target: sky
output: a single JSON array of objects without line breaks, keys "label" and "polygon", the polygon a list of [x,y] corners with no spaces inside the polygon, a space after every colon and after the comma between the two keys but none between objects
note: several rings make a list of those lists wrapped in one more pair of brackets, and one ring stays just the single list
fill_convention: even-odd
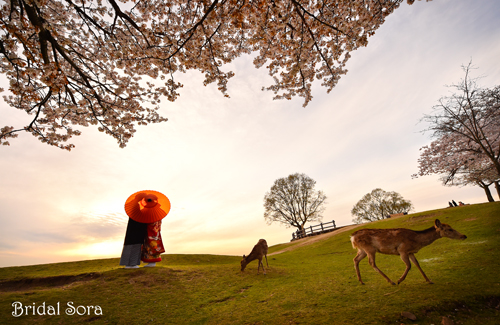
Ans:
[{"label": "sky", "polygon": [[[488,201],[480,187],[443,187],[437,175],[411,179],[418,170],[419,148],[431,143],[431,134],[422,132],[427,126],[421,120],[443,96],[449,95],[452,89],[446,86],[459,82],[463,75],[462,66],[470,62],[478,68],[472,72],[482,87],[493,87],[500,79],[500,2],[496,0],[437,0],[430,2],[419,1],[412,5],[402,4],[386,21],[369,40],[368,46],[355,51],[347,65],[348,72],[329,94],[318,82],[313,85],[313,101],[304,109],[302,98],[275,101],[272,93],[260,89],[273,83],[265,69],[254,69],[251,55],[243,56],[226,67],[237,74],[229,83],[229,98],[224,98],[215,85],[203,86],[203,76],[197,71],[176,76],[185,85],[177,102],[163,101],[160,112],[169,122],[140,127],[125,149],[121,149],[113,138],[92,128],[80,128],[82,135],[73,139],[76,148],[70,152],[43,144],[28,134],[22,134],[0,150],[0,267],[120,257],[128,218],[124,211],[125,199],[139,190],[157,190],[169,197],[172,207],[162,224],[162,235],[167,254],[213,254],[236,255],[248,254],[260,238],[265,238],[270,246],[289,242],[295,229],[276,224],[267,225],[264,215],[263,199],[276,179],[295,173],[304,173],[316,181],[316,189],[324,192],[328,199],[322,222],[336,221],[337,227],[352,224],[351,208],[366,194],[377,188],[397,192],[414,204],[413,213],[443,208],[452,200],[474,204]],[[0,101],[0,125],[23,126],[30,117]],[[0,76],[0,84],[6,85],[5,77]]]}]

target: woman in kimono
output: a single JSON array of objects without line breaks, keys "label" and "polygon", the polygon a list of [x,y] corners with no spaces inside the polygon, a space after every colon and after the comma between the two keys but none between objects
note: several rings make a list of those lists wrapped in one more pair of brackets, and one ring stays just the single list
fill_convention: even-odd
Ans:
[{"label": "woman in kimono", "polygon": [[142,249],[141,260],[146,263],[149,263],[144,267],[152,267],[156,266],[156,262],[161,262],[161,256],[160,254],[165,252],[164,246],[162,240],[160,230],[161,232],[161,220],[147,225],[147,234],[143,244]]}]

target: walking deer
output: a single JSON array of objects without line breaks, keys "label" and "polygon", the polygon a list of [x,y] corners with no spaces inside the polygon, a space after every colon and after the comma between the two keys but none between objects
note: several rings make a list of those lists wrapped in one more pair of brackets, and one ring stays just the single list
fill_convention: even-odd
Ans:
[{"label": "walking deer", "polygon": [[265,257],[266,261],[267,267],[269,267],[267,260],[268,245],[265,239],[260,239],[256,245],[253,248],[251,252],[248,256],[243,255],[243,258],[240,263],[241,265],[241,270],[242,272],[246,268],[247,264],[254,260],[258,259],[258,272],[259,274],[261,264],[264,274],[266,274],[263,263],[262,262],[262,258]]},{"label": "walking deer", "polygon": [[441,223],[437,218],[433,227],[420,231],[415,231],[408,229],[401,228],[395,229],[361,229],[351,234],[351,241],[354,249],[358,250],[356,257],[354,259],[354,265],[358,279],[363,285],[359,269],[359,262],[368,255],[370,265],[386,279],[389,283],[394,284],[375,264],[375,256],[376,252],[386,254],[399,255],[407,267],[397,283],[399,284],[405,279],[411,267],[410,259],[419,270],[427,282],[432,284],[432,282],[425,274],[421,268],[414,254],[424,247],[429,245],[439,238],[446,237],[453,239],[466,239],[467,237],[455,230],[447,224]]}]

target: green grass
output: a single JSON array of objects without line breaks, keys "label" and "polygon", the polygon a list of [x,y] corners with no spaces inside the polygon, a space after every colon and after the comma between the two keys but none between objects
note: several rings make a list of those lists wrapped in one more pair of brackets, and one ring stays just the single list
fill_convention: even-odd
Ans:
[{"label": "green grass", "polygon": [[[429,228],[437,217],[469,237],[464,241],[441,239],[422,249],[416,256],[427,275],[435,284],[427,284],[416,268],[412,268],[404,282],[396,286],[390,285],[363,260],[360,265],[365,286],[361,285],[356,278],[352,260],[356,252],[351,245],[348,235],[355,230],[340,233],[304,246],[298,241],[270,247],[270,253],[280,251],[292,245],[291,250],[268,257],[270,267],[266,275],[257,274],[257,262],[251,262],[243,274],[239,269],[240,257],[211,255],[165,255],[158,267],[149,269],[125,270],[118,266],[118,258],[32,266],[0,268],[0,323],[25,324],[79,324],[83,323],[102,324],[361,324],[441,324],[441,317],[446,316],[457,324],[498,324],[500,313],[500,265],[498,249],[500,245],[500,202],[423,212],[369,224],[360,227],[387,228],[403,227],[418,230]],[[14,301],[33,306],[60,304],[60,316],[26,315],[16,318],[12,314]],[[397,280],[406,267],[398,257],[377,254],[377,264],[392,280]],[[64,311],[69,300],[76,306],[100,306],[104,315],[66,315]],[[417,316],[417,321],[412,321],[400,315],[404,310]]]}]

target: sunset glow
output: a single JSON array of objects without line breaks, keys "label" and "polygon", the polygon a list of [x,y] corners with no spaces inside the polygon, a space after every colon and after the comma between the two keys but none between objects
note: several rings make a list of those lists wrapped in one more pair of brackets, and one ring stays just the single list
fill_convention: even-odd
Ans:
[{"label": "sunset glow", "polygon": [[[82,135],[72,139],[76,147],[70,152],[46,145],[26,133],[0,148],[0,267],[48,263],[86,259],[120,257],[128,218],[123,207],[129,195],[141,190],[155,190],[167,195],[172,207],[162,224],[162,235],[167,254],[247,254],[259,238],[265,238],[270,246],[290,241],[293,229],[274,224],[267,225],[263,216],[263,197],[277,179],[295,173],[304,173],[316,181],[316,189],[323,191],[327,197],[323,220],[342,226],[352,223],[351,209],[362,196],[376,188],[399,193],[413,204],[416,212],[447,207],[452,199],[469,203],[486,202],[484,191],[478,187],[443,187],[437,175],[411,179],[418,167],[419,148],[430,143],[430,134],[420,132],[427,127],[420,120],[442,96],[449,95],[447,86],[462,79],[461,66],[473,61],[475,76],[482,76],[481,85],[488,87],[500,84],[500,2],[496,0],[442,0],[430,2],[418,1],[410,6],[403,3],[371,37],[367,46],[354,52],[346,67],[348,71],[329,94],[318,82],[313,85],[313,100],[303,108],[303,98],[274,101],[272,92],[261,90],[262,86],[272,84],[272,79],[264,69],[255,69],[252,63],[255,56],[242,56],[226,67],[237,75],[228,83],[229,98],[224,98],[215,85],[203,86],[203,75],[192,71],[175,77],[184,85],[176,102],[161,101],[159,113],[168,118],[167,122],[140,127],[124,149],[114,139],[92,127],[80,128]],[[0,127],[24,123],[31,119],[0,101]],[[8,81],[0,77],[0,88],[9,89]],[[491,186],[495,199],[499,199]]]}]

